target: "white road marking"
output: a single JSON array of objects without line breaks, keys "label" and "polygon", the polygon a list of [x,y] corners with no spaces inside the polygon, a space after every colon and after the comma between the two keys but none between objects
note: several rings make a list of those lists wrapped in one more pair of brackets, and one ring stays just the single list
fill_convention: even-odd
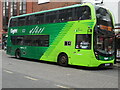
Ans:
[{"label": "white road marking", "polygon": [[28,76],[24,76],[25,78],[36,81],[39,80]]},{"label": "white road marking", "polygon": [[72,74],[67,74],[69,76]]},{"label": "white road marking", "polygon": [[13,72],[7,70],[3,70],[6,72],[12,74]]},{"label": "white road marking", "polygon": [[58,85],[56,85],[57,87],[69,89],[69,87]]}]

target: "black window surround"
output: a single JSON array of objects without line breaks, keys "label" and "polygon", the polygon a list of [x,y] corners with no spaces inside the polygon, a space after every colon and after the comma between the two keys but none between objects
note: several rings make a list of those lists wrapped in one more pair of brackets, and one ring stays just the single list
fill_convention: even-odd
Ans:
[{"label": "black window surround", "polygon": [[[52,11],[50,12],[37,14],[25,16],[26,18],[24,20],[25,24],[21,25],[18,24],[18,23],[20,19],[18,17],[18,20],[17,25],[13,26],[15,25],[10,25],[10,27],[21,26],[30,25],[43,24],[54,23],[58,23],[70,21],[81,20],[90,20],[91,18],[91,11],[89,7],[87,6],[81,6],[83,7],[78,7],[66,9],[64,9],[56,11]],[[10,24],[14,23],[12,21],[11,20]]]},{"label": "black window surround", "polygon": [[45,47],[49,47],[49,35],[26,35],[22,36],[11,36],[11,41],[13,45],[19,45],[28,46],[32,46]]}]

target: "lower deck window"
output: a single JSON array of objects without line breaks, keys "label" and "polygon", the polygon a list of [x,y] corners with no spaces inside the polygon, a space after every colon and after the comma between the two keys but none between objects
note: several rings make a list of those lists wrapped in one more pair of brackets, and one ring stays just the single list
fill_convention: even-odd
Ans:
[{"label": "lower deck window", "polygon": [[11,41],[13,45],[19,45],[32,46],[37,46],[48,47],[49,45],[49,35],[28,35],[24,36],[11,36]]},{"label": "lower deck window", "polygon": [[76,37],[76,49],[91,49],[91,34],[77,34]]}]

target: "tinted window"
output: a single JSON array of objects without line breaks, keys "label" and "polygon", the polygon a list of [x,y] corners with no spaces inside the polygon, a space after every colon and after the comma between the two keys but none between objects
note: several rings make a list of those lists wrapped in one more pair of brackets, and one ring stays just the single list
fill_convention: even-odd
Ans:
[{"label": "tinted window", "polygon": [[37,46],[48,47],[49,45],[49,35],[29,35],[25,36],[11,36],[11,41],[13,45],[19,45],[32,46]]},{"label": "tinted window", "polygon": [[[24,17],[19,17],[18,20],[18,25],[20,26],[29,25],[42,24],[49,23],[64,22],[75,20],[84,20],[91,19],[91,11],[89,7],[88,6],[84,6],[82,7],[78,7],[66,9],[61,10],[57,11],[55,11],[44,13],[39,14],[31,15]],[[10,26],[13,27],[17,25],[17,19],[12,19],[10,23],[11,23]]]},{"label": "tinted window", "polygon": [[11,41],[13,45],[23,45],[23,42],[24,36],[11,36]]},{"label": "tinted window", "polygon": [[60,10],[59,13],[59,22],[63,22],[73,20],[73,16],[72,11],[74,9],[66,9],[64,10]]},{"label": "tinted window", "polygon": [[32,38],[34,37],[30,36],[25,36],[24,39],[24,45],[29,46],[33,45],[32,44]]},{"label": "tinted window", "polygon": [[25,24],[26,18],[24,17],[19,17],[18,20],[18,26],[24,26]]},{"label": "tinted window", "polygon": [[17,25],[17,18],[12,18],[14,19],[11,19],[10,23],[10,27],[16,27]]},{"label": "tinted window", "polygon": [[91,34],[77,34],[76,37],[76,48],[79,49],[91,49]]},{"label": "tinted window", "polygon": [[33,25],[34,23],[34,15],[31,15],[26,17],[27,18],[26,23],[26,25]]},{"label": "tinted window", "polygon": [[44,24],[44,14],[36,14],[35,17],[35,24]]},{"label": "tinted window", "polygon": [[57,11],[53,11],[55,12],[50,12],[46,13],[46,18],[45,22],[48,23],[53,23],[57,22]]},{"label": "tinted window", "polygon": [[103,25],[113,27],[112,18],[110,14],[106,9],[99,7],[95,7],[96,9],[97,22],[99,25]]},{"label": "tinted window", "polygon": [[28,36],[33,38],[31,39],[32,41],[31,42],[31,46],[39,46],[48,47],[49,45],[49,35],[36,35],[32,36]]},{"label": "tinted window", "polygon": [[89,7],[88,6],[84,6],[82,7],[76,7],[74,11],[74,20],[84,20],[91,19],[91,11]]}]

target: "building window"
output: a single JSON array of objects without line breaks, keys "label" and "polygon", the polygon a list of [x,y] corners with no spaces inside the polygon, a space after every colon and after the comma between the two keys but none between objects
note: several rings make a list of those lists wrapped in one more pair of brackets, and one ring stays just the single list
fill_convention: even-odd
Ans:
[{"label": "building window", "polygon": [[16,16],[17,14],[17,1],[15,0],[12,2],[11,3],[11,11],[10,9],[11,13],[11,16]]},{"label": "building window", "polygon": [[19,10],[20,10],[20,14],[25,14],[26,12],[26,0],[21,0]]},{"label": "building window", "polygon": [[7,31],[8,21],[8,14],[9,16],[8,12],[8,8],[9,4],[8,0],[5,1],[7,2],[3,2],[3,29]]}]

